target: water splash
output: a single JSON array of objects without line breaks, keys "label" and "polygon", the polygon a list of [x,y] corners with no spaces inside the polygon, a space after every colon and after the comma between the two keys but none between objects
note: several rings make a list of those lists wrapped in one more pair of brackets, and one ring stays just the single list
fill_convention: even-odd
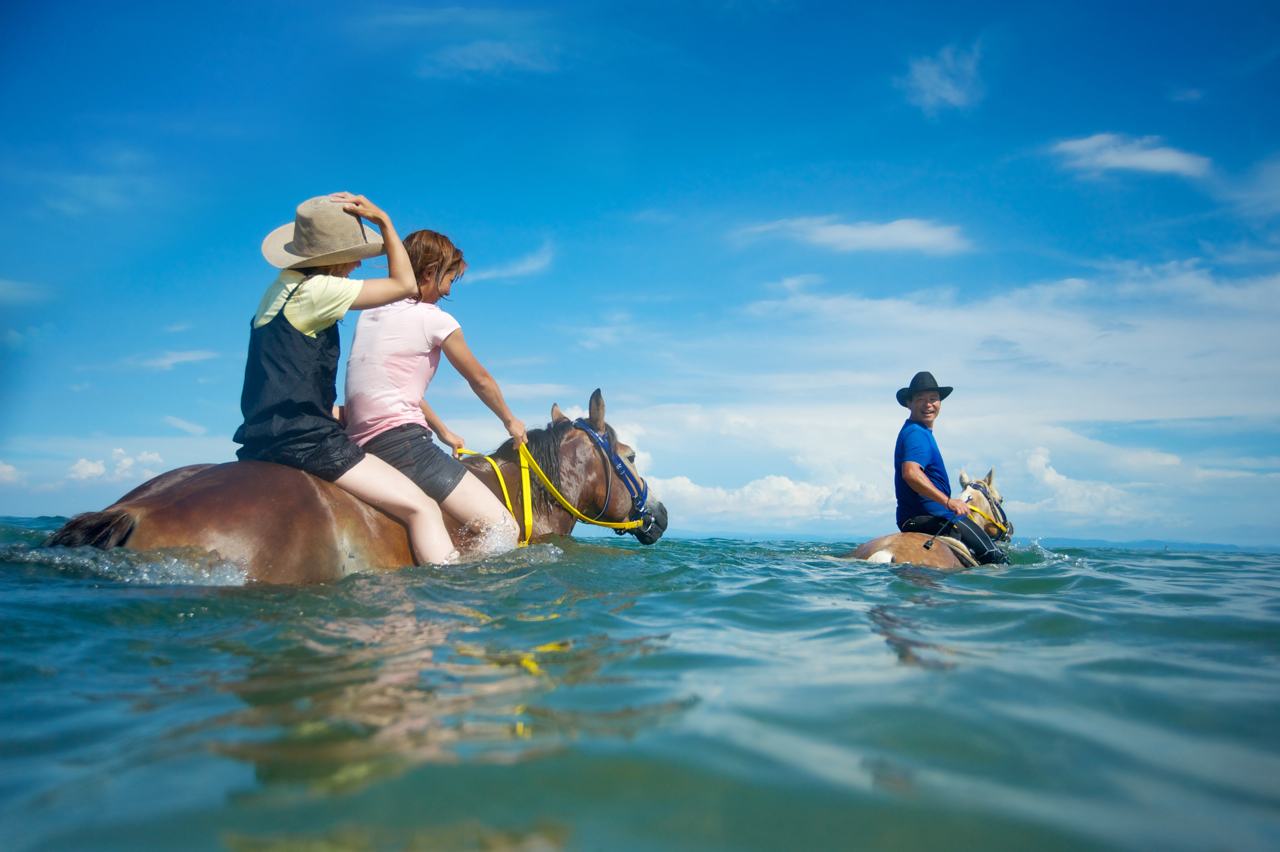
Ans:
[{"label": "water splash", "polygon": [[127,584],[144,585],[242,586],[247,582],[247,571],[243,566],[201,550],[190,548],[140,551],[118,548],[106,551],[90,547],[52,548],[12,545],[0,547],[0,561],[48,568],[68,577],[97,577]]}]

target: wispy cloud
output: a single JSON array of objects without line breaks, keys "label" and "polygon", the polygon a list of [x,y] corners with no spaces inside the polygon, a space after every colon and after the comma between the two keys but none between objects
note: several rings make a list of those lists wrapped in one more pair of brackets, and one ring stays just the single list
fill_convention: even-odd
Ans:
[{"label": "wispy cloud", "polygon": [[954,254],[970,250],[973,246],[963,235],[959,227],[922,219],[900,219],[888,222],[866,222],[844,223],[831,216],[784,219],[745,228],[737,232],[739,239],[775,234],[824,248],[842,252],[887,251],[916,251],[931,254]]},{"label": "wispy cloud", "polygon": [[451,77],[471,75],[490,75],[513,71],[545,73],[557,70],[554,56],[549,48],[534,44],[524,44],[486,39],[463,44],[443,47],[428,56],[418,71],[422,77]]},{"label": "wispy cloud", "polygon": [[124,146],[105,145],[90,152],[74,152],[76,166],[68,168],[43,168],[33,166],[19,170],[11,166],[3,170],[3,177],[6,182],[29,186],[37,199],[48,209],[67,216],[81,216],[86,214],[121,211],[154,201],[161,191],[161,183],[155,178],[155,168],[149,155],[141,150]]},{"label": "wispy cloud", "polygon": [[207,428],[201,425],[173,416],[164,416],[163,422],[179,430],[191,435],[203,435],[207,433]]},{"label": "wispy cloud", "polygon": [[200,362],[218,357],[218,353],[205,350],[193,350],[191,351],[168,351],[158,356],[152,357],[144,357],[138,356],[127,360],[128,365],[154,370],[167,371],[180,364]]},{"label": "wispy cloud", "polygon": [[1119,170],[1178,175],[1190,178],[1202,178],[1210,173],[1211,159],[1164,145],[1159,136],[1134,137],[1112,133],[1099,133],[1088,137],[1061,141],[1050,147],[1051,152],[1062,157],[1067,167],[1083,172],[1096,173]]},{"label": "wispy cloud", "polygon": [[896,81],[897,85],[906,90],[909,101],[923,110],[926,114],[933,115],[946,108],[962,109],[973,106],[981,100],[984,93],[977,69],[981,54],[979,45],[975,43],[967,51],[953,46],[944,47],[936,56],[912,59],[907,76]]},{"label": "wispy cloud", "polygon": [[455,6],[432,9],[409,9],[388,11],[372,15],[364,24],[382,33],[414,33],[416,46],[426,43],[429,47],[416,68],[419,76],[431,78],[481,77],[517,73],[549,73],[557,70],[559,51],[551,34],[549,15],[538,11],[491,8],[470,8]]},{"label": "wispy cloud", "polygon": [[0,279],[0,305],[15,305],[35,303],[46,300],[49,295],[47,288],[42,285],[4,279]]},{"label": "wispy cloud", "polygon": [[1280,213],[1280,157],[1273,157],[1257,165],[1243,178],[1223,185],[1218,188],[1219,195],[1235,205],[1240,212],[1250,216],[1270,216]]},{"label": "wispy cloud", "polygon": [[553,245],[548,241],[534,252],[505,264],[467,272],[463,282],[469,282],[522,277],[538,274],[548,269],[554,260],[555,254]]},{"label": "wispy cloud", "polygon": [[22,478],[17,468],[7,463],[0,461],[0,484],[10,484],[18,482]]}]

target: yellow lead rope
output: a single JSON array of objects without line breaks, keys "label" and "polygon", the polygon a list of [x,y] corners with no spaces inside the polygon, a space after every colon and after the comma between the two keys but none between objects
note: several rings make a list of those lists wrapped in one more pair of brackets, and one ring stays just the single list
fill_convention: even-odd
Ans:
[{"label": "yellow lead rope", "polygon": [[1008,533],[1008,528],[977,507],[969,503],[969,510],[976,513],[992,524],[1002,532]]},{"label": "yellow lead rope", "polygon": [[[559,504],[576,519],[587,524],[621,530],[635,529],[644,525],[642,520],[619,522],[600,521],[587,517],[560,494],[533,457],[525,444],[520,444],[518,450],[521,471],[522,507],[524,531],[518,542],[519,547],[527,546],[531,539],[533,522],[530,471],[531,467],[543,486]],[[517,517],[505,480],[496,460],[490,456],[464,448],[456,448],[458,455],[479,455],[488,462],[494,471],[501,489],[506,507],[513,517]]]}]

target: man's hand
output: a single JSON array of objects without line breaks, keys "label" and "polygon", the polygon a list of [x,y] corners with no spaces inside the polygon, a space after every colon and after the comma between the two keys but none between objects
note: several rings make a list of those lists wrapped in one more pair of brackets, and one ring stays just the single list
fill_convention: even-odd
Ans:
[{"label": "man's hand", "polygon": [[970,512],[969,504],[956,498],[952,497],[947,499],[945,506],[948,510],[953,512],[958,516],[963,517],[967,516]]}]

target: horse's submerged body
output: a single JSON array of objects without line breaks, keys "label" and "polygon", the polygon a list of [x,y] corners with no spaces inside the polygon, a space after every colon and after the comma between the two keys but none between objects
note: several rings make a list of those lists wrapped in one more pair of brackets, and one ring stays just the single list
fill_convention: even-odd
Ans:
[{"label": "horse's submerged body", "polygon": [[[944,571],[957,571],[975,567],[978,563],[962,542],[957,539],[914,532],[899,532],[876,538],[861,545],[847,556],[878,563],[903,563],[933,568]],[[972,481],[962,470],[960,477],[962,489],[960,499],[969,503],[976,516],[982,520],[985,531],[996,542],[1010,540],[1013,529],[1002,509],[1003,498],[994,485],[994,471],[989,471],[985,478]]]},{"label": "horse's submerged body", "polygon": [[[249,461],[183,467],[163,474],[139,486],[107,509],[76,516],[50,538],[49,546],[126,547],[132,549],[197,548],[245,566],[250,580],[272,583],[304,583],[334,580],[358,571],[391,570],[413,563],[406,530],[400,523],[337,486],[290,467],[264,462]],[[552,421],[546,429],[529,431],[530,452],[563,495],[576,509],[599,520],[620,521],[638,513],[629,489],[613,484],[619,476],[595,440],[553,406]],[[539,491],[532,495],[532,529],[526,536],[521,512],[515,517],[525,539],[570,534],[576,522],[571,514]],[[598,390],[591,397],[589,420],[580,424],[605,437],[615,459],[630,458],[631,450],[618,442],[604,419],[604,401]],[[509,494],[520,500],[522,489],[517,449],[507,442],[493,456]],[[666,509],[656,502],[649,508],[639,506],[653,523],[632,532],[645,544],[654,543],[666,529]],[[463,462],[501,499],[499,474],[483,457]],[[449,527],[456,543],[465,546],[469,531]]]}]

